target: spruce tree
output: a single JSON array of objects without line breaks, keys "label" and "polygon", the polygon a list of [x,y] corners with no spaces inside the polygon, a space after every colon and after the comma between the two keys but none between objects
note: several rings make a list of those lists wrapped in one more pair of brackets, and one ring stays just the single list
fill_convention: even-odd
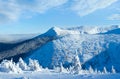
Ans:
[{"label": "spruce tree", "polygon": [[73,67],[74,73],[75,74],[79,74],[81,69],[81,65],[78,55],[76,55],[73,59],[73,65],[74,69]]},{"label": "spruce tree", "polygon": [[112,73],[116,73],[116,69],[115,71],[114,66],[112,66]]},{"label": "spruce tree", "polygon": [[29,64],[30,70],[35,71],[41,71],[41,68],[37,60],[35,60],[29,59]]},{"label": "spruce tree", "polygon": [[19,62],[16,64],[23,70],[28,70],[28,66],[27,65],[23,60],[22,58],[19,58]]}]

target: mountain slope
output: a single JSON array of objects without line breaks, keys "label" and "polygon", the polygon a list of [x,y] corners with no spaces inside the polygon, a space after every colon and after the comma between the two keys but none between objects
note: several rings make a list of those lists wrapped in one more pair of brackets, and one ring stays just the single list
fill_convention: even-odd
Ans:
[{"label": "mountain slope", "polygon": [[111,68],[112,64],[119,73],[120,71],[120,60],[119,62],[120,54],[120,38],[119,31],[120,27],[118,26],[113,26],[109,27],[88,27],[80,27],[65,29],[58,28],[56,27],[52,28],[45,33],[34,38],[21,42],[18,43],[13,47],[12,48],[5,51],[1,51],[0,54],[0,60],[4,59],[5,58],[9,58],[14,57],[16,61],[20,56],[22,56],[24,60],[28,61],[29,59],[30,58],[39,60],[40,64],[44,67],[52,68],[55,66],[60,66],[61,62],[62,63],[64,67],[68,67],[72,66],[73,62],[73,58],[78,55],[81,63],[82,64],[82,68],[87,69],[90,65],[95,69],[101,70],[102,71],[104,66],[107,67],[107,70],[111,70]]},{"label": "mountain slope", "polygon": [[52,38],[48,37],[44,37],[40,35],[36,37],[31,39],[26,40],[21,42],[10,44],[9,43],[5,44],[4,45],[8,47],[9,47],[9,48],[5,50],[6,49],[2,49],[0,52],[0,60],[12,58],[16,61],[20,58],[18,57],[22,57],[20,56],[25,57],[26,57],[28,53],[30,56],[30,53],[34,50],[35,50],[43,45],[48,42],[54,39],[51,37]]},{"label": "mountain slope", "polygon": [[106,34],[120,34],[120,28],[118,29],[111,30],[105,33]]},{"label": "mountain slope", "polygon": [[[52,68],[54,66],[59,66],[61,62],[66,67],[72,65],[74,56],[78,55],[82,64],[85,69],[89,67],[91,64],[94,69],[102,70],[105,65],[108,69],[109,70],[113,64],[115,66],[117,71],[120,71],[120,61],[118,60],[120,56],[120,35],[118,34],[108,34],[105,32],[104,32],[105,34],[99,34],[99,32],[98,32],[95,34],[81,33],[80,31],[78,34],[78,29],[76,30],[68,29],[70,30],[63,29],[63,30],[59,28],[60,31],[57,34],[58,30],[51,28],[47,33],[44,33],[48,35],[51,34],[51,31],[55,33],[55,37],[57,37],[57,39],[49,42],[44,45],[37,50],[35,51],[29,56],[24,60],[27,60],[29,58],[37,59],[43,67],[47,67]],[[115,29],[120,28],[118,27],[116,28],[114,28]],[[107,32],[113,30],[113,28],[112,29]],[[72,30],[72,34],[71,32]],[[53,34],[52,36],[54,36]],[[106,64],[107,62],[107,66]]]}]

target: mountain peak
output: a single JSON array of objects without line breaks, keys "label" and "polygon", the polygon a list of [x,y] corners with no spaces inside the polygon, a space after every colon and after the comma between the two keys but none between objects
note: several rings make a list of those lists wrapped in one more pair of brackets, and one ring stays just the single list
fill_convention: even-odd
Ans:
[{"label": "mountain peak", "polygon": [[51,36],[55,37],[58,36],[62,36],[72,34],[99,34],[103,33],[101,34],[106,33],[110,31],[112,31],[114,33],[115,31],[115,34],[119,33],[120,26],[116,25],[113,25],[109,27],[89,27],[85,26],[87,27],[82,26],[78,27],[70,28],[65,29],[57,27],[54,27],[50,28],[46,33],[42,34],[46,36]]},{"label": "mountain peak", "polygon": [[45,34],[45,35],[50,36],[57,36],[61,34],[59,33],[63,30],[62,29],[57,27],[53,27],[49,29]]},{"label": "mountain peak", "polygon": [[80,34],[80,32],[76,30],[72,30],[60,28],[56,27],[52,27],[52,28],[48,30],[45,34],[45,35],[50,36],[62,36],[70,34]]}]

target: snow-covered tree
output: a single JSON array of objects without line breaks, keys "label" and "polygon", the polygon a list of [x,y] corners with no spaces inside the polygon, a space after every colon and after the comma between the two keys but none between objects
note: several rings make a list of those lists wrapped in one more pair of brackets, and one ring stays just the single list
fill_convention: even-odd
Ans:
[{"label": "snow-covered tree", "polygon": [[116,73],[116,69],[115,71],[114,66],[112,66],[112,71],[111,69],[112,73]]},{"label": "snow-covered tree", "polygon": [[95,74],[98,74],[98,72],[96,68],[94,71]]},{"label": "snow-covered tree", "polygon": [[64,68],[62,63],[60,63],[60,72],[68,73],[68,70]]},{"label": "snow-covered tree", "polygon": [[35,71],[41,71],[41,67],[38,62],[39,61],[35,60],[29,59],[29,66],[30,70]]},{"label": "snow-covered tree", "polygon": [[76,55],[73,59],[73,68],[74,74],[79,74],[81,69],[81,65],[78,55]]},{"label": "snow-covered tree", "polygon": [[22,73],[22,71],[15,63],[15,61],[14,63],[12,59],[10,60],[3,60],[1,64],[2,68],[3,66],[4,71],[17,73]]},{"label": "snow-covered tree", "polygon": [[60,67],[56,67],[54,66],[53,68],[55,72],[60,72]]},{"label": "snow-covered tree", "polygon": [[60,64],[60,72],[63,72],[64,68],[61,62]]},{"label": "snow-covered tree", "polygon": [[94,71],[92,67],[90,65],[89,69],[89,73],[94,73]]},{"label": "snow-covered tree", "polygon": [[108,73],[106,67],[104,67],[103,72],[104,73],[108,74],[106,73]]},{"label": "snow-covered tree", "polygon": [[73,66],[70,66],[68,70],[71,75],[73,72]]},{"label": "snow-covered tree", "polygon": [[98,71],[98,74],[102,74],[102,72],[100,71]]},{"label": "snow-covered tree", "polygon": [[28,66],[27,65],[23,60],[22,58],[19,58],[19,62],[16,64],[23,70],[28,70]]}]

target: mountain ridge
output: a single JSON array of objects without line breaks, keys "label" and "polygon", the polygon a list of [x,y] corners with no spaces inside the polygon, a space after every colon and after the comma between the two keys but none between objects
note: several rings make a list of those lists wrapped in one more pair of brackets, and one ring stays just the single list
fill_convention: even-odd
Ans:
[{"label": "mountain ridge", "polygon": [[[60,38],[62,37],[59,38],[60,35],[56,35],[58,36],[58,38],[47,43],[41,48],[40,48],[34,52],[31,56],[29,56],[24,60],[28,60],[26,59],[31,58],[39,60],[40,64],[44,67],[48,67],[50,68],[54,66],[59,66],[60,62],[63,63],[64,66],[69,65],[72,63],[72,59],[76,52],[78,52],[78,54],[80,58],[81,64],[82,62],[83,66],[85,66],[84,62],[85,63],[95,56],[101,54],[99,53],[107,54],[103,52],[110,50],[109,53],[110,52],[112,48],[110,49],[109,48],[112,42],[116,44],[118,45],[116,46],[112,45],[115,47],[112,49],[115,50],[117,46],[118,48],[119,47],[119,45],[120,39],[119,41],[120,36],[115,34],[100,34],[98,33],[94,34],[80,33],[80,32],[76,34],[68,32],[69,30],[68,31],[67,29],[67,33],[62,35],[64,37]],[[47,61],[49,59],[51,63],[44,62],[42,61]],[[116,53],[117,52],[119,54],[120,49],[117,49]],[[49,53],[51,56],[51,54],[53,55],[49,58],[47,58],[47,56],[49,57]],[[103,68],[103,65],[102,68],[98,68],[98,70]],[[66,29],[63,31],[66,32]],[[117,28],[113,28],[113,30],[115,29]],[[118,26],[117,29],[119,29]],[[115,64],[114,62],[113,66]],[[118,67],[117,65],[116,68]],[[106,33],[105,31],[104,33]],[[111,52],[115,52],[113,51]],[[67,56],[67,60],[66,58]],[[119,58],[118,56],[117,58]],[[106,59],[105,57],[104,59]],[[104,66],[106,66],[105,64]],[[71,31],[71,28],[70,30]]]},{"label": "mountain ridge", "polygon": [[[116,70],[120,72],[119,67],[120,63],[119,60],[117,60],[120,56],[119,51],[120,53],[120,36],[118,32],[118,34],[108,33],[109,32],[116,32],[112,30],[115,30],[120,28],[119,26],[114,26],[110,27],[106,27],[102,28],[100,26],[99,30],[95,30],[99,28],[98,27],[92,28],[92,27],[87,29],[86,27],[79,27],[72,29],[68,28],[66,29],[55,27],[54,27],[50,29],[46,32],[31,39],[25,41],[19,45],[17,45],[13,48],[7,51],[1,52],[0,51],[0,56],[1,60],[5,58],[10,58],[15,57],[19,58],[21,55],[26,62],[30,59],[28,58],[37,59],[43,67],[53,68],[55,66],[60,66],[60,63],[62,63],[64,67],[69,67],[72,65],[74,56],[78,55],[83,68],[87,69],[90,65],[95,69],[102,70],[103,67],[105,66],[108,70],[110,69],[109,64],[113,64],[111,65],[115,66]],[[108,65],[104,65],[107,63]],[[117,55],[117,56],[114,55],[118,54]],[[96,31],[91,31],[94,30]],[[104,63],[105,61],[106,63]],[[101,29],[103,30],[100,30]],[[101,59],[102,58],[104,59]]]}]

